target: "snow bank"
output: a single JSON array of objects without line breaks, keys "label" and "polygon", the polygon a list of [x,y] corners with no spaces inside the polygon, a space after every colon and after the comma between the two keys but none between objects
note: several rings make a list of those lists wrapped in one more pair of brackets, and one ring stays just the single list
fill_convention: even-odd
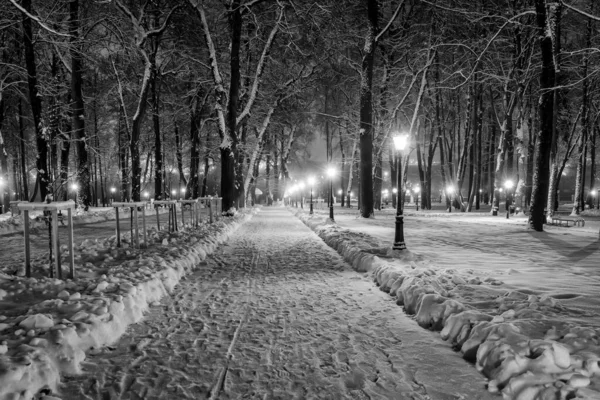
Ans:
[{"label": "snow bank", "polygon": [[571,312],[555,298],[502,289],[502,282],[490,277],[484,278],[477,276],[471,271],[459,272],[453,269],[443,269],[432,265],[418,255],[409,251],[397,252],[384,248],[373,237],[341,228],[325,218],[296,212],[297,216],[358,271],[369,272],[380,289],[390,294],[421,327],[441,332],[442,338],[448,342],[489,379],[488,390],[494,393],[501,393],[505,399],[526,400],[567,399],[600,399],[600,331],[590,327],[577,326],[563,318]]},{"label": "snow bank", "polygon": [[[219,221],[196,229],[171,233],[150,229],[148,235],[151,244],[148,249],[137,250],[125,247],[117,248],[115,237],[102,240],[86,240],[76,247],[76,281],[45,278],[27,278],[0,273],[0,302],[3,306],[0,315],[0,399],[30,399],[41,392],[57,392],[61,374],[78,374],[86,352],[96,351],[103,346],[113,343],[124,333],[128,325],[140,321],[148,307],[173,290],[181,278],[214,251],[219,244],[227,240],[230,234],[257,211],[249,213],[237,213],[235,217]],[[20,303],[26,303],[27,314],[18,313]],[[131,237],[125,235],[123,243],[131,242]]]}]

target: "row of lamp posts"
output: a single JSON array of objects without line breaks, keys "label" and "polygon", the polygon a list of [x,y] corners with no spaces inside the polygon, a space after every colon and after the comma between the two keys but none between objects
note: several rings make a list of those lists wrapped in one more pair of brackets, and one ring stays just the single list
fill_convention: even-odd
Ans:
[{"label": "row of lamp posts", "polygon": [[[334,218],[334,214],[333,205],[334,201],[333,194],[333,179],[336,174],[336,169],[330,166],[327,170],[327,174],[329,178],[329,191],[328,195],[329,213],[329,217],[333,222]],[[310,197],[309,214],[312,215],[314,214],[313,200],[313,190],[316,180],[314,176],[310,176],[307,180],[308,185],[310,189]],[[283,197],[290,197],[291,202],[291,196],[299,192],[301,193],[305,186],[304,181],[292,186],[289,190]],[[301,208],[303,208],[303,203],[302,198],[300,200]],[[297,206],[297,196],[296,199],[296,208]]]}]

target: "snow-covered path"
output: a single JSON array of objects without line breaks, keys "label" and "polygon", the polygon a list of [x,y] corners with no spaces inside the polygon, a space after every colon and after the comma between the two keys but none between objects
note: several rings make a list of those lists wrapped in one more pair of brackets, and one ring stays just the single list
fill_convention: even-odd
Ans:
[{"label": "snow-covered path", "polygon": [[422,330],[384,293],[379,291],[367,277],[355,272],[301,222],[284,209],[264,208],[262,212],[240,228],[230,242],[208,258],[174,290],[173,295],[151,309],[144,321],[132,327],[114,347],[102,349],[84,363],[85,375],[66,378],[62,399],[127,399],[148,398],[181,399],[218,398],[313,398],[336,399],[348,398],[415,399],[485,399],[495,397],[486,392],[482,376],[443,343],[437,334]]}]

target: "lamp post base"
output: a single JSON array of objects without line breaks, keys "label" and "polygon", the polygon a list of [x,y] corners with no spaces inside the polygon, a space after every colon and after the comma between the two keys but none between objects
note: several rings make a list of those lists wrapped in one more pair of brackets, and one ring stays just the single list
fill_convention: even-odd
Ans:
[{"label": "lamp post base", "polygon": [[332,220],[330,221],[334,221],[334,215],[333,206],[330,207],[329,218]]},{"label": "lamp post base", "polygon": [[312,215],[313,215],[313,205],[312,200],[310,204],[310,209],[309,214]]},{"label": "lamp post base", "polygon": [[392,247],[393,250],[406,250],[407,248],[405,242],[395,242]]},{"label": "lamp post base", "polygon": [[403,225],[403,214],[397,214],[395,220],[395,235],[393,247],[392,246],[393,250],[405,250],[406,246],[404,238]]}]

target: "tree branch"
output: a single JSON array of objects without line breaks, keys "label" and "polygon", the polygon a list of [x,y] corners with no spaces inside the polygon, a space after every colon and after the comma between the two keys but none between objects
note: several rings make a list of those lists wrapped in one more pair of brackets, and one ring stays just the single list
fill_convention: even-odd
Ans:
[{"label": "tree branch", "polygon": [[243,110],[237,118],[236,125],[240,124],[243,120],[249,116],[252,107],[255,101],[262,74],[264,71],[264,66],[266,62],[269,51],[279,28],[279,25],[283,17],[284,9],[280,6],[280,13],[274,26],[270,33],[256,68],[255,76],[248,101]]},{"label": "tree branch", "polygon": [[404,3],[404,0],[401,0],[399,4],[391,18],[388,22],[386,26],[381,30],[374,40],[376,42],[378,42],[381,37],[385,34],[397,17],[400,11],[400,10]]},{"label": "tree branch", "polygon": [[595,16],[577,8],[570,5],[562,1],[559,2],[566,7],[579,14],[596,21],[600,21],[600,17]]},{"label": "tree branch", "polygon": [[67,37],[67,38],[71,37],[71,35],[62,33],[54,30],[49,27],[42,22],[39,18],[33,15],[26,10],[14,0],[9,0],[15,7],[29,18],[38,23],[42,28],[51,33],[60,36]]}]

